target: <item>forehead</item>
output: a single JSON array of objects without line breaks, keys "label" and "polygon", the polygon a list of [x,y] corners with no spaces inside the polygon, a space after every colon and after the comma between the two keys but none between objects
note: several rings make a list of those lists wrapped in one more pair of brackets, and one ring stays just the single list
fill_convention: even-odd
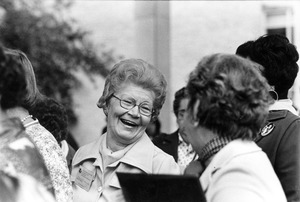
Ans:
[{"label": "forehead", "polygon": [[155,95],[153,91],[146,89],[143,88],[137,85],[130,83],[123,83],[116,93],[118,95],[122,97],[122,98],[126,97],[130,97],[142,102],[143,101],[147,101],[153,103],[154,99],[155,99]]}]

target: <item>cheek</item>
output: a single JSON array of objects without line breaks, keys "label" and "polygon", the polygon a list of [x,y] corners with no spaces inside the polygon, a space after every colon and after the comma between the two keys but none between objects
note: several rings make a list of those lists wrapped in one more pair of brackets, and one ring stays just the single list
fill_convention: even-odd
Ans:
[{"label": "cheek", "polygon": [[141,127],[146,128],[150,123],[151,118],[149,117],[150,118],[146,117],[142,117],[141,122]]},{"label": "cheek", "polygon": [[112,102],[111,102],[106,109],[107,112],[110,117],[118,117],[122,115],[128,111],[120,107],[118,103]]},{"label": "cheek", "polygon": [[189,119],[187,119],[189,118],[185,116],[183,120],[181,122],[181,126],[185,132],[187,137],[190,139],[192,135],[192,126]]},{"label": "cheek", "polygon": [[118,108],[119,107],[111,107],[113,106],[107,108],[107,124],[109,125],[113,125],[111,126],[115,125],[121,115],[125,113],[124,112],[123,110]]}]

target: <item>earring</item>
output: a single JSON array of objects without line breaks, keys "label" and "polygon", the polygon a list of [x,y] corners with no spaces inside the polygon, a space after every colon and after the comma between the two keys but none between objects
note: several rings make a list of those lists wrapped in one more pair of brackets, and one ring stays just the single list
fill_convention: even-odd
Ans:
[{"label": "earring", "polygon": [[276,91],[275,90],[274,86],[270,86],[270,88],[269,92],[271,96],[274,100],[278,101],[278,95]]}]

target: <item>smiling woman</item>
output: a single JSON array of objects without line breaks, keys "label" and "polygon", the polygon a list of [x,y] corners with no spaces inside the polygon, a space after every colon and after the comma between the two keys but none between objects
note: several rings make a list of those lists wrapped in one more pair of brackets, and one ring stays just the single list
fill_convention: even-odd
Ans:
[{"label": "smiling woman", "polygon": [[160,71],[144,61],[139,59],[129,59],[117,63],[111,71],[106,80],[103,93],[97,104],[99,108],[102,108],[107,117],[107,131],[95,141],[80,148],[75,155],[73,161],[71,177],[74,194],[74,201],[125,201],[122,192],[116,173],[119,172],[140,173],[157,174],[179,174],[180,170],[173,157],[163,152],[154,145],[145,132],[146,129],[150,122],[156,120],[165,100],[167,83]]}]

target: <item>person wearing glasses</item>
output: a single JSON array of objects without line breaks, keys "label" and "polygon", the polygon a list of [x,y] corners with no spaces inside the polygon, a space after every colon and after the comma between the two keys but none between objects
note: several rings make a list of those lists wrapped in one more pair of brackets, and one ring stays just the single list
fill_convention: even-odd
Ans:
[{"label": "person wearing glasses", "polygon": [[180,169],[178,165],[171,156],[165,153],[153,144],[145,131],[149,123],[157,118],[165,100],[167,83],[160,71],[151,65],[140,59],[127,59],[116,64],[111,71],[106,80],[103,93],[98,102],[97,107],[102,108],[107,118],[107,132],[100,136],[93,142],[79,148],[74,157],[72,163],[71,179],[74,193],[74,202],[85,201],[125,201],[116,173],[120,172],[154,174],[180,174]]}]

